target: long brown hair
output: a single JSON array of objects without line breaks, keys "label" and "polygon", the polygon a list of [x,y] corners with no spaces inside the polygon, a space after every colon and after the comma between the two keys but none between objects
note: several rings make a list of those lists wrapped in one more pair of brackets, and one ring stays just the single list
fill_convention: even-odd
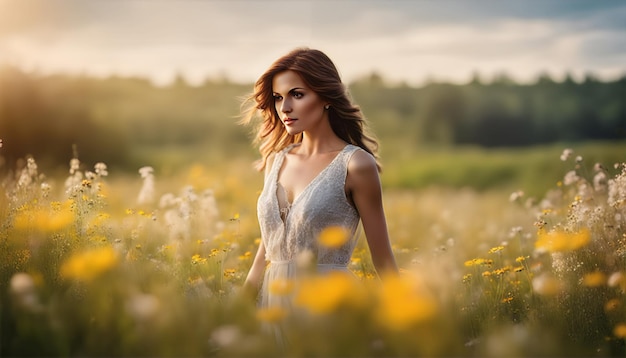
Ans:
[{"label": "long brown hair", "polygon": [[272,153],[277,152],[293,143],[298,143],[302,141],[302,134],[289,135],[285,129],[275,108],[272,86],[274,76],[279,73],[288,70],[298,73],[307,86],[317,94],[324,101],[330,103],[329,114],[329,119],[331,127],[337,136],[346,142],[358,146],[372,155],[376,158],[379,171],[380,169],[377,153],[378,143],[374,137],[367,133],[368,128],[363,115],[359,107],[351,102],[348,92],[341,80],[335,65],[327,55],[318,50],[306,48],[297,48],[275,61],[263,75],[256,81],[253,93],[242,103],[243,117],[240,123],[247,124],[253,123],[255,118],[260,117],[262,122],[255,128],[255,137],[254,142],[258,144],[262,158],[257,165],[258,170],[262,170],[266,167],[268,158]]}]

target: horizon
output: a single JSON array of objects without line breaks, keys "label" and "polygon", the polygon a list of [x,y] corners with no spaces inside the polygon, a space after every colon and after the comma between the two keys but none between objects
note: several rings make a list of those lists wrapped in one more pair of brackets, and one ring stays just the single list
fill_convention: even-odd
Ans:
[{"label": "horizon", "polygon": [[[492,85],[504,77],[514,85],[524,86],[535,85],[543,78],[547,76],[552,81],[558,84],[565,83],[568,79],[577,84],[583,84],[587,79],[591,78],[595,81],[603,83],[611,83],[626,79],[626,72],[613,78],[603,79],[592,71],[588,71],[577,78],[570,73],[566,73],[562,76],[556,76],[541,70],[535,77],[528,81],[519,81],[506,72],[501,72],[487,79],[483,74],[474,72],[468,80],[463,82],[456,82],[433,79],[428,79],[419,84],[411,84],[401,81],[391,81],[382,74],[374,70],[360,77],[354,78],[350,81],[342,81],[348,85],[368,80],[375,76],[386,87],[405,87],[417,89],[433,84],[446,84],[458,86],[470,85],[477,78],[482,85]],[[198,88],[208,83],[214,84],[222,82],[227,84],[243,86],[253,86],[255,81],[243,82],[234,80],[225,75],[219,77],[207,76],[202,80],[193,82],[189,80],[181,73],[175,73],[170,81],[160,83],[147,76],[127,74],[109,73],[105,75],[100,75],[82,72],[43,72],[21,68],[12,64],[0,63],[0,71],[6,68],[17,70],[27,75],[38,78],[63,77],[70,79],[84,78],[104,81],[112,79],[131,80],[137,80],[144,81],[155,87],[162,88],[173,86],[181,79],[187,87]]]}]

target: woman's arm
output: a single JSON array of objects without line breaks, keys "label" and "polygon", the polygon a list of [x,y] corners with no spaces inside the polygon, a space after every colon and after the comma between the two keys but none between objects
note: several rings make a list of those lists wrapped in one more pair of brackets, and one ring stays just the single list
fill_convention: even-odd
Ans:
[{"label": "woman's arm", "polygon": [[[262,240],[261,240],[252,265],[249,271],[243,286],[244,291],[249,292],[254,295],[258,294],[262,280],[262,277],[267,263],[265,258],[266,254],[265,248]],[[267,177],[270,171],[274,161],[275,156],[273,153],[268,156],[264,174],[265,182],[267,182]]]},{"label": "woman's arm", "polygon": [[249,293],[255,297],[258,293],[262,281],[262,277],[266,266],[265,252],[265,248],[262,240],[260,243],[252,265],[249,271],[243,286],[244,291]]},{"label": "woman's arm", "polygon": [[351,196],[356,208],[359,213],[372,257],[373,263],[379,275],[388,274],[396,274],[398,270],[393,253],[391,248],[382,199],[382,192],[379,174],[374,157],[362,150],[358,150],[353,155],[348,165],[348,175],[346,180],[347,188]]}]

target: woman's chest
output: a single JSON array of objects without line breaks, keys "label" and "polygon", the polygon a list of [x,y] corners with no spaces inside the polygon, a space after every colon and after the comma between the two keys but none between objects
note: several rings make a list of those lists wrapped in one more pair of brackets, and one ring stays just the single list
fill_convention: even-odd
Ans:
[{"label": "woman's chest", "polygon": [[293,154],[286,155],[278,174],[278,182],[286,192],[288,201],[292,202],[306,190],[309,186],[322,178],[333,163],[337,153],[328,153],[314,157],[306,158]]}]

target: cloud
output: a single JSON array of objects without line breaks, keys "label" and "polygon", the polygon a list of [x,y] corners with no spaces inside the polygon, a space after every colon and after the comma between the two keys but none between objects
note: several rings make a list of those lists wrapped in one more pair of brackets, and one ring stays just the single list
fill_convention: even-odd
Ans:
[{"label": "cloud", "polygon": [[227,75],[236,81],[251,82],[276,58],[297,46],[317,47],[328,53],[348,81],[375,70],[393,80],[418,84],[429,78],[466,82],[475,70],[490,75],[505,71],[517,79],[529,81],[545,70],[559,76],[567,72],[579,74],[590,71],[607,77],[623,75],[626,70],[625,62],[626,2],[609,0],[599,2],[540,0],[527,2],[478,0],[470,2],[457,0],[437,1],[367,1],[344,0],[340,1],[258,1],[254,0],[208,1],[134,0],[118,1],[70,0],[0,0],[0,62],[14,63],[24,68],[44,72],[79,72],[106,76],[112,73],[150,77],[159,83],[166,83],[180,71],[196,84],[208,76]]}]

